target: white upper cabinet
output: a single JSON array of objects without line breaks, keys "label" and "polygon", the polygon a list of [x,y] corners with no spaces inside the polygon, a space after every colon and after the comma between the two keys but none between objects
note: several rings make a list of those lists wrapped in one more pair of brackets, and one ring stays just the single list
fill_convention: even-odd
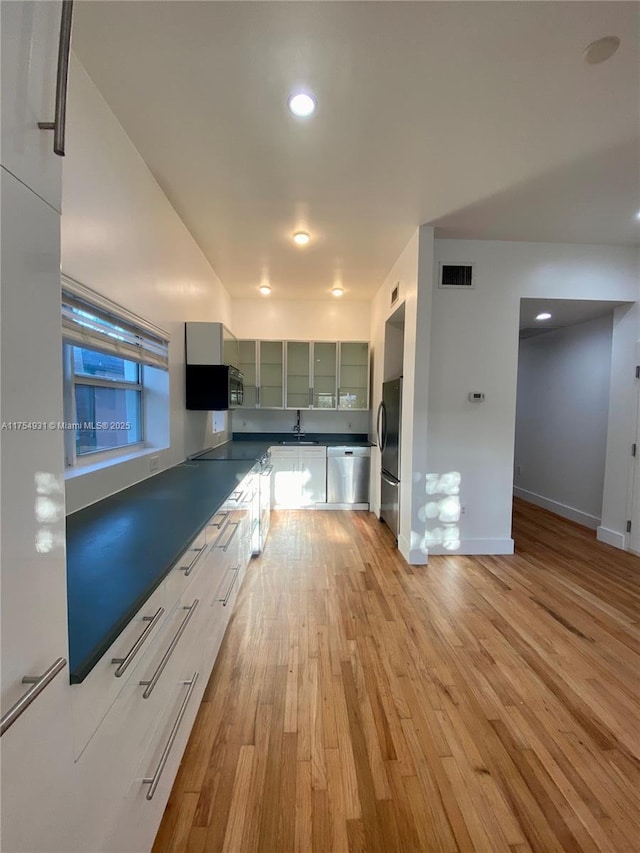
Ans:
[{"label": "white upper cabinet", "polygon": [[186,360],[189,365],[231,365],[237,368],[239,360],[238,341],[234,335],[220,322],[187,322],[185,331],[186,351]]},{"label": "white upper cabinet", "polygon": [[313,347],[313,407],[321,409],[336,409],[337,359],[337,342],[314,342]]},{"label": "white upper cabinet", "polygon": [[299,341],[270,341],[244,340],[239,342],[240,354],[239,364],[245,380],[245,408],[272,408],[337,410],[335,409],[367,410],[369,405],[369,342]]},{"label": "white upper cabinet", "polygon": [[365,410],[369,408],[369,346],[367,342],[341,342],[339,349],[339,380],[338,409]]},{"label": "white upper cabinet", "polygon": [[61,210],[61,190],[62,158],[53,153],[53,132],[38,128],[38,122],[50,122],[54,120],[56,85],[56,77],[61,19],[61,2],[57,0],[39,0],[39,2],[4,2],[0,3],[1,27],[1,158],[4,167],[57,210]]},{"label": "white upper cabinet", "polygon": [[293,409],[306,409],[311,407],[312,401],[312,386],[310,360],[311,346],[310,342],[286,341],[286,408]]},{"label": "white upper cabinet", "polygon": [[261,408],[284,408],[284,376],[283,341],[260,341],[259,346],[259,378],[258,403]]},{"label": "white upper cabinet", "polygon": [[257,359],[257,340],[238,340],[239,354],[239,359],[238,368],[243,375],[244,387],[243,408],[255,408],[258,404],[258,382]]}]

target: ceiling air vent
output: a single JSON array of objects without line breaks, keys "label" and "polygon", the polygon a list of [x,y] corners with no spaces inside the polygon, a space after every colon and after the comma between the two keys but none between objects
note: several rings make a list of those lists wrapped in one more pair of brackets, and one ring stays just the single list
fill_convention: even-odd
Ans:
[{"label": "ceiling air vent", "polygon": [[467,290],[475,288],[474,275],[474,264],[450,264],[440,263],[439,288]]}]

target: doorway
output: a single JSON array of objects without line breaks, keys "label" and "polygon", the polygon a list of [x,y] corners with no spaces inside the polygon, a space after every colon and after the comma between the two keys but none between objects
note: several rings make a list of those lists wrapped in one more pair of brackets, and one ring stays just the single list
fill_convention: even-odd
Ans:
[{"label": "doorway", "polygon": [[574,300],[521,299],[514,461],[514,495],[595,531],[601,521],[607,440],[613,323],[613,311],[620,303]]}]

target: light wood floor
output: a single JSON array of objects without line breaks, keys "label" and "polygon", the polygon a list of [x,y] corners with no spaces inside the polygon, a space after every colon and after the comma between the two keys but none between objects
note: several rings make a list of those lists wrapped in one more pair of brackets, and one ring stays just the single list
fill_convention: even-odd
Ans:
[{"label": "light wood floor", "polygon": [[202,705],[153,851],[280,853],[295,851],[382,853],[421,851],[542,851],[602,851],[638,853],[640,846],[639,595],[640,559],[595,542],[594,533],[525,503],[515,502],[515,557],[432,557],[427,567],[408,567],[398,555],[387,530],[368,512],[275,512],[265,555],[252,563]]}]

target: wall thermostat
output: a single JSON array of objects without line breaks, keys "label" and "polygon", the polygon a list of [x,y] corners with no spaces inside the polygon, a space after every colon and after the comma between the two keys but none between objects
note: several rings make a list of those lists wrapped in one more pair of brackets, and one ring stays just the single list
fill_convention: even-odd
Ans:
[{"label": "wall thermostat", "polygon": [[485,400],[485,394],[481,392],[469,392],[468,397],[469,401],[475,402],[479,402]]}]

